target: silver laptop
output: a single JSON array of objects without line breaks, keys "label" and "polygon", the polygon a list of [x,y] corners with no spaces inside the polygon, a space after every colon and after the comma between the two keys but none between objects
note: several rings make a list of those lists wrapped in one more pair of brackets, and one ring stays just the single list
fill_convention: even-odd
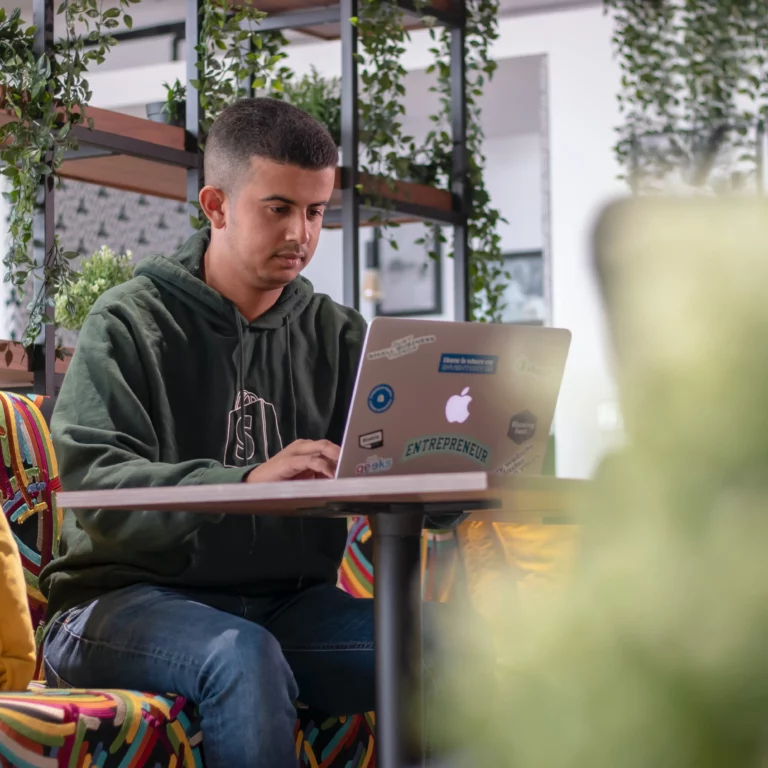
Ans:
[{"label": "silver laptop", "polygon": [[571,339],[568,330],[518,325],[466,323],[380,317],[373,320],[367,332],[336,473],[338,478],[381,473],[402,474],[480,471],[501,474],[540,474]]}]

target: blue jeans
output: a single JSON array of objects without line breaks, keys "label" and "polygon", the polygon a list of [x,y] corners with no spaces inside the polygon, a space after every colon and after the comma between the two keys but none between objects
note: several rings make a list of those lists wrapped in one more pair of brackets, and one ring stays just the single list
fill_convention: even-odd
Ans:
[{"label": "blue jeans", "polygon": [[47,683],[63,687],[114,688],[180,694],[197,704],[202,719],[206,765],[212,768],[253,765],[274,768],[296,768],[297,762],[293,733],[297,700],[334,716],[374,710],[373,600],[354,598],[332,585],[318,585],[290,595],[255,598],[177,590],[141,584],[110,593],[85,606],[79,606],[61,615],[49,630],[44,649]]}]

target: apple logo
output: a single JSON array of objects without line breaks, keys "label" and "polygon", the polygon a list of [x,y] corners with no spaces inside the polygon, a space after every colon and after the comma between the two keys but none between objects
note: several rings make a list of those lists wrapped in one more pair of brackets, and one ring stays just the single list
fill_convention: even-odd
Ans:
[{"label": "apple logo", "polygon": [[469,405],[473,398],[468,393],[470,388],[465,386],[460,395],[454,395],[449,398],[446,404],[445,409],[446,420],[450,423],[464,423],[469,417]]}]

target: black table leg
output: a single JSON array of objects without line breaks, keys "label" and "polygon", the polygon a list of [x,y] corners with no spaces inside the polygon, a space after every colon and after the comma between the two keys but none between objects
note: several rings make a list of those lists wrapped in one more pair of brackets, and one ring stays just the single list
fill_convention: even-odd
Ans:
[{"label": "black table leg", "polygon": [[372,514],[370,518],[374,548],[374,593],[376,680],[376,759],[378,768],[402,768],[422,765],[424,757],[423,718],[423,681],[420,562],[423,509],[394,507],[391,511]]}]

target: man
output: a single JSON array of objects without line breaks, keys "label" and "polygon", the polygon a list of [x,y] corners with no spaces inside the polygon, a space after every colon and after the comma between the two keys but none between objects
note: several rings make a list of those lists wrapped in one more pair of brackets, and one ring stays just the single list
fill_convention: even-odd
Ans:
[{"label": "man", "polygon": [[[72,490],[333,478],[365,330],[361,315],[318,294],[300,273],[313,256],[334,185],[337,150],[328,132],[304,112],[275,99],[245,99],[222,112],[207,137],[204,187],[198,196],[211,228],[191,238],[173,258],[153,256],[140,263],[132,280],[102,295],[87,319],[53,414],[52,431],[63,487]],[[178,692],[198,704],[202,719],[207,766],[296,766],[294,728],[297,699],[334,715],[374,709],[372,601],[354,599],[334,586],[347,535],[345,521],[136,511],[86,511],[67,513],[62,531],[61,556],[44,571],[40,583],[49,600],[50,623],[45,645],[46,673],[52,684]]]}]

